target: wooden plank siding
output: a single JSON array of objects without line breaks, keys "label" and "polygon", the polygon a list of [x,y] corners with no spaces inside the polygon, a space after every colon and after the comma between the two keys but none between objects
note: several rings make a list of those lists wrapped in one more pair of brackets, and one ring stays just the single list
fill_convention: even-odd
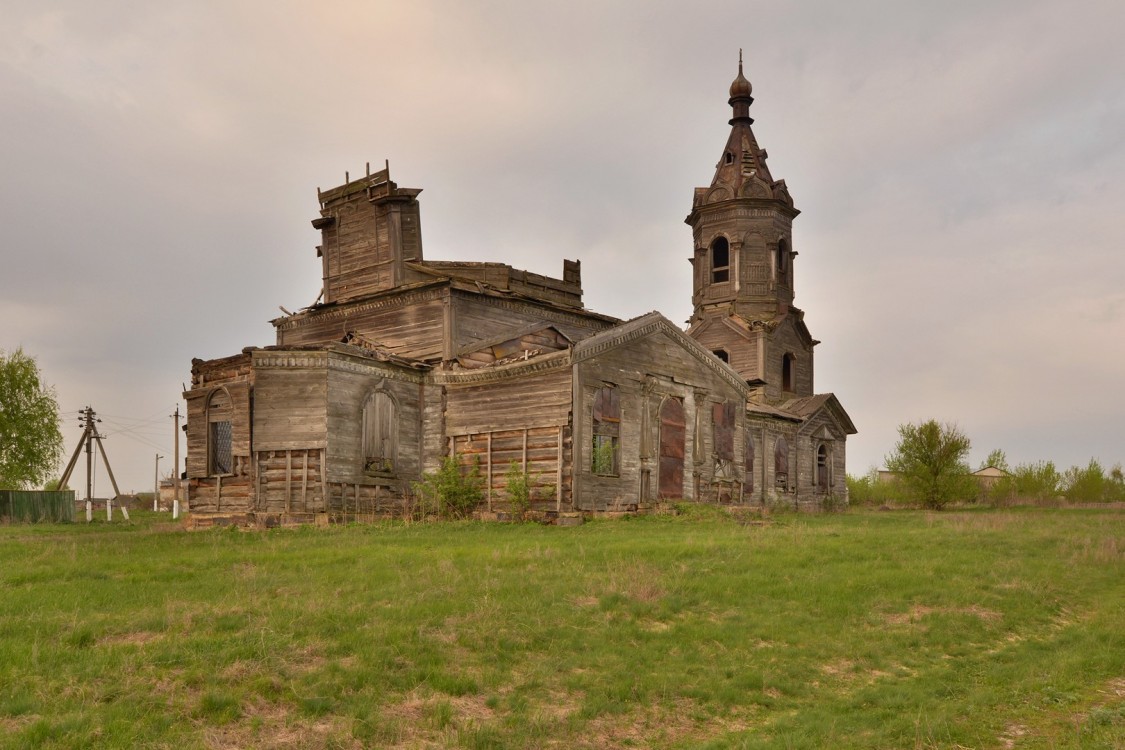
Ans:
[{"label": "wooden plank siding", "polygon": [[[420,478],[422,462],[421,397],[421,377],[411,372],[412,380],[401,379],[408,375],[395,367],[384,363],[340,356],[333,358],[328,370],[328,425],[327,478],[329,483],[390,486],[406,492],[410,483]],[[397,429],[396,452],[392,475],[383,477],[371,476],[365,472],[365,459],[362,453],[362,420],[364,404],[369,394],[377,391],[388,394],[393,402]]]},{"label": "wooden plank siding", "polygon": [[[722,491],[727,502],[742,499],[729,488],[742,479],[745,415],[742,405],[746,393],[716,371],[679,337],[660,332],[644,335],[579,361],[579,402],[575,408],[576,431],[583,436],[577,451],[575,469],[582,490],[576,499],[577,508],[590,511],[626,511],[642,509],[660,500],[659,486],[660,407],[666,398],[679,399],[683,405],[684,437],[683,500],[716,500]],[[606,386],[618,389],[621,409],[618,467],[617,476],[596,474],[593,467],[592,412],[596,392]],[[713,443],[712,417],[715,404],[734,402],[734,458],[731,478],[721,485],[715,484],[717,460]]]},{"label": "wooden plank siding", "polygon": [[513,464],[528,473],[531,487],[531,509],[535,511],[568,510],[572,508],[568,479],[571,454],[569,442],[569,429],[565,425],[507,430],[499,430],[473,434],[451,436],[451,442],[455,456],[466,466],[477,466],[484,484],[485,497],[483,510],[511,512],[512,508],[507,486],[507,474]]},{"label": "wooden plank siding", "polygon": [[452,299],[454,324],[452,334],[454,352],[469,350],[474,343],[492,341],[509,332],[522,330],[532,323],[542,323],[544,327],[552,325],[573,341],[581,340],[597,332],[611,327],[616,321],[600,316],[583,315],[576,311],[559,310],[518,300],[506,299],[458,290],[454,290]]},{"label": "wooden plank siding", "polygon": [[445,317],[443,299],[449,292],[444,288],[431,288],[412,293],[380,296],[372,299],[353,303],[314,309],[291,317],[275,320],[278,346],[297,346],[341,341],[346,333],[353,332],[385,347],[389,351],[400,356],[423,360],[440,359],[443,355]]},{"label": "wooden plank siding", "polygon": [[[473,375],[458,379],[455,373],[446,378],[445,428],[448,435],[482,434],[499,430],[522,429],[526,427],[563,426],[568,425],[571,408],[571,371],[566,351],[532,360],[525,366],[518,364],[471,371]],[[535,367],[551,367],[537,372]]]},{"label": "wooden plank siding", "polygon": [[[188,509],[220,508],[225,505],[235,510],[246,510],[252,502],[254,477],[251,456],[252,433],[251,414],[251,398],[253,373],[248,353],[206,363],[198,360],[193,362],[192,389],[183,394],[186,401],[186,490]],[[229,409],[224,409],[224,422],[228,417],[231,424],[231,463],[229,472],[216,475],[211,473],[209,406],[213,398],[229,404]]]}]

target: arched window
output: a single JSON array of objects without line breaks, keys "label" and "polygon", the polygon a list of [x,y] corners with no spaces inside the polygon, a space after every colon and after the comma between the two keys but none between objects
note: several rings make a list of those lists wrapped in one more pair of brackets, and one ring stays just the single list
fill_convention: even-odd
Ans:
[{"label": "arched window", "polygon": [[611,386],[604,386],[595,392],[592,409],[593,436],[591,470],[595,475],[617,476],[621,414],[618,390]]},{"label": "arched window", "polygon": [[734,159],[733,154],[728,151],[724,153],[724,163],[729,165],[733,163]]},{"label": "arched window", "polygon": [[729,363],[730,361],[729,354],[726,350],[720,349],[712,352],[716,357],[725,363]]},{"label": "arched window", "polygon": [[782,370],[781,374],[782,384],[782,390],[785,392],[792,392],[794,389],[793,367],[794,363],[794,355],[790,353],[786,353],[783,357],[782,362]]},{"label": "arched window", "polygon": [[712,242],[711,249],[711,255],[712,283],[717,283],[729,281],[729,243],[725,237],[718,237]]},{"label": "arched window", "polygon": [[774,459],[775,463],[775,486],[786,492],[788,485],[788,465],[789,453],[787,443],[784,437],[779,437],[776,442]]},{"label": "arched window", "polygon": [[778,241],[777,260],[777,269],[779,279],[783,279],[789,267],[790,253],[790,244],[784,237]]},{"label": "arched window", "polygon": [[822,442],[817,449],[817,468],[816,479],[817,487],[822,491],[827,491],[829,487],[829,453],[826,445]]},{"label": "arched window", "polygon": [[207,450],[208,460],[208,472],[211,476],[233,474],[232,447],[232,406],[230,394],[220,387],[210,394],[207,404],[208,440]]},{"label": "arched window", "polygon": [[392,397],[384,391],[376,391],[369,394],[364,404],[362,415],[362,448],[365,472],[375,474],[393,474],[396,468],[397,456],[397,439],[398,427],[396,419],[396,405]]}]

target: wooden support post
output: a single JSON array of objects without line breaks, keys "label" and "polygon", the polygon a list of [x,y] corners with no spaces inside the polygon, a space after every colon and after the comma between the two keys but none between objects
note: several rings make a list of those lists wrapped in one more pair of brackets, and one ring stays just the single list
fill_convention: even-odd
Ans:
[{"label": "wooden support post", "polygon": [[326,467],[326,447],[321,449],[319,458],[320,462],[320,469],[322,493],[322,507],[327,511],[329,508],[329,502],[327,478]]},{"label": "wooden support post", "polygon": [[493,471],[492,468],[492,431],[487,433],[486,451],[487,449],[487,507],[490,513],[493,509],[492,498]]},{"label": "wooden support post", "polygon": [[561,511],[562,487],[564,452],[564,426],[559,426],[558,431],[557,460],[556,485],[556,511]]},{"label": "wooden support post", "polygon": [[292,453],[290,449],[286,449],[286,469],[285,492],[285,510],[287,514],[291,512],[291,500],[292,492],[291,488],[292,480]]},{"label": "wooden support post", "polygon": [[301,497],[303,510],[308,511],[307,489],[308,471],[308,462],[309,450],[305,449],[303,452],[302,468],[301,483]]},{"label": "wooden support post", "polygon": [[253,507],[256,511],[262,509],[261,486],[261,453],[255,450],[252,454],[253,458],[254,482],[254,500]]},{"label": "wooden support post", "polygon": [[526,474],[528,470],[528,435],[529,431],[526,427],[523,432],[522,455],[522,468],[524,473]]},{"label": "wooden support post", "polygon": [[216,479],[216,512],[220,512],[221,510],[222,478],[220,474]]}]

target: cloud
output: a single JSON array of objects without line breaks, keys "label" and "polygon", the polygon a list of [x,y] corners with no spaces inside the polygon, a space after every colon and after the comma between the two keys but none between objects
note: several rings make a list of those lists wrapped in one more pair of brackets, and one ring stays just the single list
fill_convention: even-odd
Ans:
[{"label": "cloud", "polygon": [[[1125,55],[1116,38],[1125,21],[1125,6],[1096,2],[810,3],[792,6],[573,3],[564,11],[528,3],[141,4],[111,1],[13,7],[0,28],[0,88],[8,137],[0,144],[0,241],[6,265],[0,280],[1,348],[22,344],[40,363],[68,410],[90,403],[123,423],[172,412],[193,357],[217,357],[272,340],[277,306],[307,306],[319,292],[314,193],[387,158],[399,184],[420,188],[426,257],[501,261],[557,275],[563,258],[582,259],[587,306],[624,318],[657,309],[679,322],[690,313],[690,230],[682,224],[695,186],[708,184],[728,130],[726,93],[740,46],[755,90],[755,132],[804,213],[796,221],[798,299],[818,346],[817,388],[837,392],[862,432],[848,443],[852,470],[882,461],[902,421],[934,417],[961,422],[980,447],[1007,447],[1010,460],[1121,461],[1122,380],[1122,263],[1125,148]],[[123,485],[147,488],[154,448],[123,436],[109,447]],[[150,435],[170,456],[172,428]]]}]

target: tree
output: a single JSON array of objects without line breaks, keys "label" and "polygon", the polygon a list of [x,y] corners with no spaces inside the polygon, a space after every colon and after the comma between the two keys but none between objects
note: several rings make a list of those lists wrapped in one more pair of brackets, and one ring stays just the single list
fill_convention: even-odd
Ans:
[{"label": "tree", "polygon": [[995,449],[988,454],[988,456],[979,468],[983,469],[991,466],[1008,473],[1011,471],[1007,461],[1005,452],[1001,449]]},{"label": "tree", "polygon": [[898,428],[900,439],[893,453],[886,458],[887,469],[897,474],[911,497],[927,508],[940,509],[953,500],[973,497],[976,493],[976,483],[969,475],[969,468],[965,461],[971,446],[970,441],[954,424],[940,424],[933,419],[919,424],[905,424]]},{"label": "tree", "polygon": [[0,488],[20,489],[42,485],[51,475],[61,458],[63,446],[59,423],[58,404],[53,390],[43,382],[36,361],[19,349],[7,355],[0,351]]}]

